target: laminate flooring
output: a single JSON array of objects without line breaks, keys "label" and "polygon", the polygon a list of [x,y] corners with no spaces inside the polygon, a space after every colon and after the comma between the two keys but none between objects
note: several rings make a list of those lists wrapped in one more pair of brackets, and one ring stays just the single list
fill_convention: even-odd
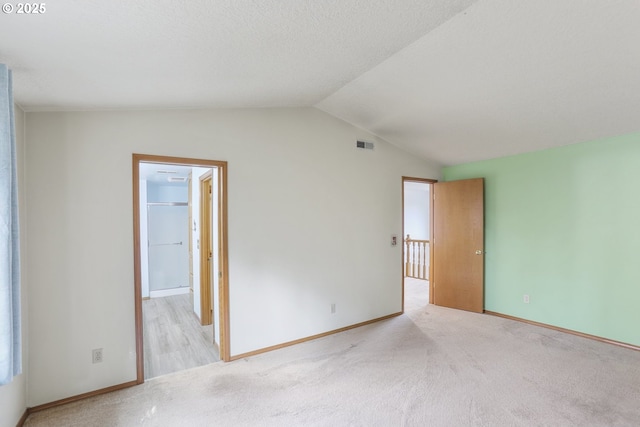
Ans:
[{"label": "laminate flooring", "polygon": [[143,309],[144,369],[145,379],[152,378],[183,370],[214,363],[219,360],[213,345],[213,325],[202,326],[190,305],[189,294],[184,294],[166,297],[143,300]]}]

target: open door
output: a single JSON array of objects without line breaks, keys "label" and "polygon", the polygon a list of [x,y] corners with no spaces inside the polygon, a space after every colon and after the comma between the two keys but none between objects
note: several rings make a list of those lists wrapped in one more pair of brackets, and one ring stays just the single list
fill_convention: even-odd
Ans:
[{"label": "open door", "polygon": [[433,225],[433,277],[434,303],[441,306],[482,313],[484,308],[484,213],[483,178],[437,183],[433,184]]},{"label": "open door", "polygon": [[213,253],[212,230],[212,217],[211,213],[212,205],[212,178],[213,172],[209,172],[200,177],[200,222],[201,226],[200,243],[201,262],[200,263],[200,288],[201,322],[202,325],[211,325],[213,321],[212,292],[212,267]]}]

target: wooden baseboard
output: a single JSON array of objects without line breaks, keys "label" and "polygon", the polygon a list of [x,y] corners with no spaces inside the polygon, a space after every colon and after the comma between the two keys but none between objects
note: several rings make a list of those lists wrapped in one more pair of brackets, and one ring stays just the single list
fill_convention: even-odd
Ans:
[{"label": "wooden baseboard", "polygon": [[279,349],[317,339],[363,326],[398,316],[404,313],[401,312],[400,312],[370,320],[334,330],[288,342],[272,346],[249,352],[233,356],[231,356],[230,361],[232,361],[257,355]]},{"label": "wooden baseboard", "polygon": [[47,409],[58,406],[85,399],[99,395],[104,394],[138,385],[138,381],[132,381],[116,385],[93,391],[47,403],[30,408],[27,408],[27,414],[29,414]]},{"label": "wooden baseboard", "polygon": [[495,312],[484,310],[485,314],[525,323],[532,325],[554,330],[561,332],[586,338],[609,344],[618,346],[637,351],[640,351],[640,346],[635,345],[614,340],[580,332],[551,325],[529,320]]},{"label": "wooden baseboard", "polygon": [[24,423],[25,423],[27,418],[29,414],[30,413],[29,408],[26,408],[21,418],[19,419],[17,425],[16,423],[16,427],[23,427]]}]

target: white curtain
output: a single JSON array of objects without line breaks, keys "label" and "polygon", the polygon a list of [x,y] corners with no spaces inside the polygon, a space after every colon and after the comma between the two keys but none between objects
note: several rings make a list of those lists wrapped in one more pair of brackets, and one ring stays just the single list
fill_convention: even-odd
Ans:
[{"label": "white curtain", "polygon": [[0,63],[0,385],[9,383],[17,375],[21,373],[21,362],[20,299],[18,206],[16,168],[16,155],[14,109],[11,72],[6,65]]}]

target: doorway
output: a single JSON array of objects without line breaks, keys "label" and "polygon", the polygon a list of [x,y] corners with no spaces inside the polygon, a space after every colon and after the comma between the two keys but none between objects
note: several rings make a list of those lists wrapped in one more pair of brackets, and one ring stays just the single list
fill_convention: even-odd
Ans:
[{"label": "doorway", "polygon": [[436,180],[406,177],[402,177],[403,188],[402,192],[403,214],[403,265],[403,311],[409,311],[425,307],[432,301],[430,284],[431,274],[431,259],[432,255],[431,246],[432,224],[432,187]]},{"label": "doorway", "polygon": [[[137,382],[141,383],[150,376],[145,374],[145,365],[149,369],[149,352],[153,351],[153,339],[162,342],[154,348],[169,346],[173,335],[177,349],[185,346],[180,343],[188,333],[202,336],[204,331],[192,330],[194,322],[209,326],[207,342],[212,354],[215,348],[221,360],[229,360],[227,247],[226,162],[208,160],[133,154],[133,161],[135,313]],[[212,230],[206,252],[211,263],[206,280],[200,273],[200,257],[193,254],[200,252],[201,226],[204,221],[207,230]],[[176,360],[184,360],[184,355],[172,356],[168,351],[163,360],[155,358],[161,372],[181,369],[179,363],[172,368]],[[210,364],[210,358],[205,357],[206,350],[198,351],[195,345],[187,363]],[[200,200],[200,178],[208,174],[211,194],[203,204]],[[207,322],[202,322],[201,299],[207,299],[209,309]],[[209,203],[205,217],[199,215],[201,205]],[[198,341],[194,338],[186,341],[190,343]],[[198,267],[192,266],[197,258]],[[216,320],[212,322],[212,314],[216,315]]]},{"label": "doorway", "polygon": [[[417,178],[403,177],[403,261],[402,311],[424,307],[429,304],[482,313],[484,309],[484,179],[478,178],[446,182]],[[419,209],[415,219],[410,217],[411,201],[410,188],[423,185],[420,191],[428,191],[428,209]],[[422,238],[425,234],[413,236],[408,232],[412,221],[419,223],[417,230],[429,223],[429,238]],[[426,210],[429,214],[428,220],[424,220]],[[424,280],[423,285],[413,280]],[[425,287],[429,288],[425,296]]]}]

